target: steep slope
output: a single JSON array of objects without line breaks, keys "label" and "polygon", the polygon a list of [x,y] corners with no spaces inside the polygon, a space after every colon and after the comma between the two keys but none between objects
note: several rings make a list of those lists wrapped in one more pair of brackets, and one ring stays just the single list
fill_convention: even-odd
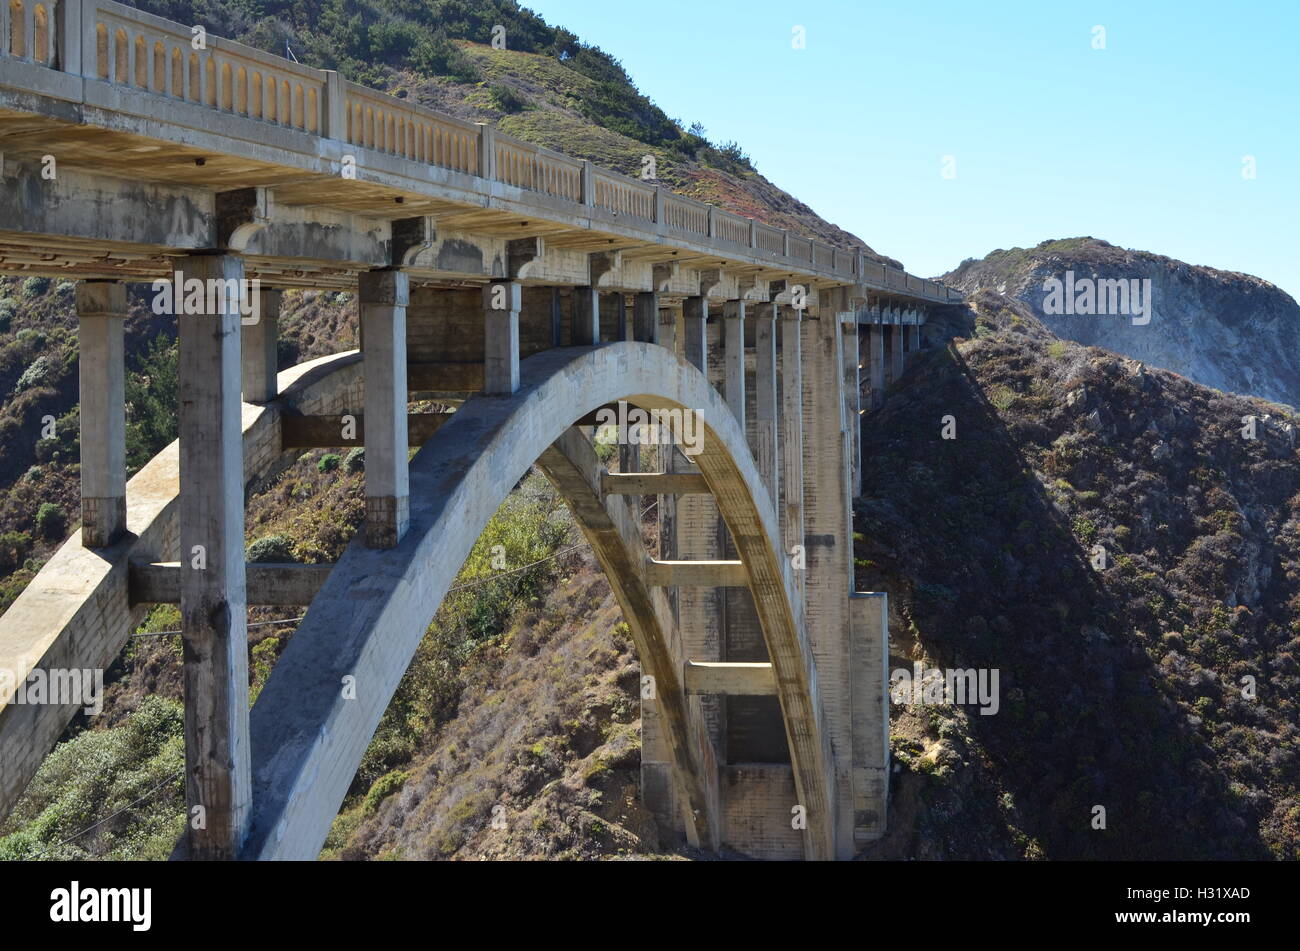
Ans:
[{"label": "steep slope", "polygon": [[[985,290],[974,299],[974,334],[923,356],[864,428],[865,490],[857,511],[859,588],[891,592],[893,666],[999,670],[1001,707],[991,716],[972,706],[895,704],[892,731],[897,762],[890,836],[871,856],[942,858],[1295,858],[1300,855],[1300,762],[1296,755],[1300,706],[1300,477],[1291,411],[1256,399],[1226,395],[1110,353],[1056,340],[1022,304]],[[955,417],[956,439],[941,438],[945,416]],[[1246,416],[1256,417],[1255,440],[1242,435]],[[1105,829],[1093,828],[1096,806],[1105,807]]]},{"label": "steep slope", "polygon": [[[1024,301],[1051,331],[1063,338],[1102,347],[1173,371],[1205,385],[1229,392],[1248,393],[1291,405],[1300,404],[1300,307],[1290,296],[1269,283],[1249,275],[1190,265],[1157,254],[1123,249],[1092,237],[1043,242],[1032,249],[995,250],[982,260],[967,260],[942,279],[970,294],[985,287]],[[1130,316],[1048,313],[1044,305],[1049,295],[1043,283],[1052,278],[1064,281],[1068,271],[1077,279],[1149,281],[1152,310],[1149,323],[1135,323]]]}]

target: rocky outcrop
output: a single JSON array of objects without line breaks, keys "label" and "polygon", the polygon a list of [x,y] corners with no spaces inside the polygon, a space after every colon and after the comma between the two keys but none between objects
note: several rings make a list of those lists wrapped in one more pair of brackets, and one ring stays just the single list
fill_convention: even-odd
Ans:
[{"label": "rocky outcrop", "polygon": [[[1288,405],[1300,404],[1300,307],[1289,295],[1264,280],[1248,275],[1191,265],[1157,254],[1123,249],[1097,239],[1081,238],[1045,242],[1032,249],[996,250],[981,260],[970,259],[942,278],[969,293],[988,288],[1025,302],[1046,326],[1059,337],[1106,349],[1170,370],[1202,384],[1228,392],[1249,394]],[[1150,288],[1150,320],[1135,314],[1056,313],[1045,281],[1065,281],[1069,272],[1081,291],[1083,281],[1138,281],[1138,289]]]}]

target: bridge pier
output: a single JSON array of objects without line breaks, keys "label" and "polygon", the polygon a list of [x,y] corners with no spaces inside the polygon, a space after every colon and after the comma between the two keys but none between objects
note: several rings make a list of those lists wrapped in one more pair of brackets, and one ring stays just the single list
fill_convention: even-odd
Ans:
[{"label": "bridge pier", "polygon": [[[817,319],[803,322],[802,343],[805,365],[803,378],[805,521],[807,553],[807,595],[804,605],[808,633],[817,664],[819,688],[834,757],[834,788],[842,791],[849,787],[851,739],[849,664],[849,595],[852,588],[852,533],[849,477],[849,449],[843,388],[841,324],[837,314],[845,308],[847,296],[843,288],[822,289]],[[851,805],[840,796],[830,805],[836,812],[830,819],[835,832],[835,852],[838,857],[851,857],[853,850]]]},{"label": "bridge pier", "polygon": [[601,342],[601,326],[600,295],[598,290],[590,286],[574,287],[572,294],[571,344],[575,346],[589,346]]},{"label": "bridge pier", "polygon": [[651,291],[636,294],[634,305],[633,328],[633,339],[643,342],[659,344],[659,308],[658,293]]},{"label": "bridge pier", "polygon": [[919,311],[913,311],[913,316],[916,322],[910,325],[906,329],[905,341],[907,353],[907,363],[911,363],[922,348],[922,326],[923,314]]},{"label": "bridge pier", "polygon": [[899,322],[889,327],[889,385],[895,385],[902,377],[904,370],[903,326],[901,322],[902,316],[900,311],[894,310],[895,317]]},{"label": "bridge pier", "polygon": [[484,395],[509,395],[518,390],[520,379],[520,328],[519,324],[522,298],[520,285],[509,281],[494,281],[484,286],[483,291],[485,360],[484,365]]},{"label": "bridge pier", "polygon": [[237,255],[215,254],[184,257],[180,269],[187,280],[215,281],[218,292],[201,313],[185,313],[178,287],[175,295],[179,336],[180,540],[183,570],[180,593],[185,698],[186,786],[189,857],[196,859],[234,859],[247,831],[251,799],[244,530],[244,480],[241,411],[241,320],[238,289],[243,279],[243,262]]},{"label": "bridge pier", "polygon": [[758,306],[755,321],[755,441],[755,458],[769,494],[774,503],[780,503],[780,445],[778,423],[779,411],[776,304],[766,303]]},{"label": "bridge pier", "polygon": [[860,340],[856,309],[844,313],[852,319],[840,321],[843,344],[842,352],[846,420],[849,436],[850,478],[851,494],[854,499],[861,495],[862,478],[861,463],[861,391]]},{"label": "bridge pier", "polygon": [[[782,424],[781,441],[782,477],[780,483],[782,538],[786,556],[794,560],[797,547],[801,555],[805,548],[804,516],[803,428],[802,331],[802,311],[788,305],[781,305],[781,384]],[[806,572],[798,569],[794,572],[798,589],[802,595],[806,584]]]},{"label": "bridge pier", "polygon": [[89,549],[112,545],[126,529],[125,464],[125,390],[124,327],[127,311],[125,284],[103,281],[83,281],[77,285],[75,298],[78,321],[80,413],[82,542]]},{"label": "bridge pier", "polygon": [[365,442],[366,456],[365,479],[366,507],[365,542],[371,548],[393,548],[399,543],[409,525],[409,486],[406,412],[408,400],[406,310],[409,300],[409,280],[406,273],[398,270],[375,270],[361,275],[358,298],[361,328],[365,341],[364,395],[366,422]]},{"label": "bridge pier", "polygon": [[883,403],[883,395],[886,383],[885,363],[885,327],[876,321],[868,326],[868,339],[867,372],[870,397],[870,406],[873,410],[879,408]]},{"label": "bridge pier", "polygon": [[725,398],[740,424],[741,428],[745,429],[746,421],[745,328],[746,309],[744,300],[733,300],[726,303],[723,310],[723,325],[725,329],[724,354],[725,362]]},{"label": "bridge pier", "polygon": [[278,394],[277,383],[278,353],[278,325],[282,294],[280,289],[259,288],[258,313],[260,318],[254,323],[243,323],[241,330],[242,391],[245,402],[263,404],[275,399]]}]

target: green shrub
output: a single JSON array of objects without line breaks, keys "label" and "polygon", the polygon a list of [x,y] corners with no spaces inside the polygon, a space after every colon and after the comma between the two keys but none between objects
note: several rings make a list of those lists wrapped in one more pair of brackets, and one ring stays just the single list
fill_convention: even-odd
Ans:
[{"label": "green shrub", "polygon": [[36,527],[47,540],[62,537],[66,529],[66,518],[62,509],[54,503],[46,502],[40,505],[35,518]]},{"label": "green shrub", "polygon": [[328,453],[321,457],[317,464],[317,470],[322,473],[331,472],[337,470],[340,466],[341,459],[339,455],[332,453]]},{"label": "green shrub", "polygon": [[0,298],[0,333],[5,333],[9,332],[11,326],[11,322],[17,311],[17,304],[11,297]]},{"label": "green shrub", "polygon": [[463,82],[473,82],[479,77],[476,67],[448,37],[444,31],[439,30],[418,43],[411,58],[413,64],[417,70],[429,74],[445,76]]},{"label": "green shrub", "polygon": [[250,544],[246,551],[246,557],[249,562],[258,563],[292,563],[296,561],[293,552],[293,542],[286,536],[277,534],[262,537]]},{"label": "green shrub", "polygon": [[402,771],[395,771],[383,775],[374,782],[365,798],[364,805],[365,814],[372,814],[376,811],[383,800],[402,788],[408,778],[409,773]]},{"label": "green shrub", "polygon": [[29,365],[16,382],[14,392],[19,393],[25,390],[42,385],[48,382],[53,370],[50,360],[43,354]]},{"label": "green shrub", "polygon": [[490,101],[495,108],[505,113],[512,114],[523,111],[526,107],[527,103],[516,91],[507,86],[495,84],[490,87],[489,92]]},{"label": "green shrub", "polygon": [[9,531],[0,534],[0,573],[9,574],[22,565],[31,549],[32,540],[26,532]]},{"label": "green shrub", "polygon": [[1007,410],[1015,400],[1017,395],[1014,390],[1007,386],[999,384],[991,388],[989,392],[989,399],[996,409],[1003,411]]},{"label": "green shrub", "polygon": [[0,858],[41,858],[63,860],[95,858],[166,860],[184,827],[184,709],[174,701],[154,696],[146,698],[136,711],[112,728],[87,730],[59,745],[43,760],[40,769],[9,816],[5,828],[11,833],[0,840]]},{"label": "green shrub", "polygon": [[140,358],[136,370],[127,374],[126,391],[128,414],[126,438],[128,468],[135,472],[178,435],[178,350],[175,341],[155,337],[148,350]]},{"label": "green shrub", "polygon": [[363,471],[365,467],[365,451],[364,447],[355,447],[348,452],[343,462],[343,468],[345,472],[352,473]]},{"label": "green shrub", "polygon": [[24,282],[22,288],[22,294],[25,299],[30,299],[44,294],[49,288],[51,282],[48,277],[38,276],[30,276]]}]

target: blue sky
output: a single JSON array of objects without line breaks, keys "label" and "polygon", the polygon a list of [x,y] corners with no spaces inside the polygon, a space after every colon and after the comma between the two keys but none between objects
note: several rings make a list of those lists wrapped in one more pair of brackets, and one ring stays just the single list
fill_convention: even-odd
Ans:
[{"label": "blue sky", "polygon": [[[1048,239],[1087,235],[1199,264],[1256,274],[1300,299],[1300,0],[1254,0],[1244,3],[1150,0],[994,0],[990,3],[850,0],[651,0],[643,3],[582,0],[520,0],[555,25],[563,25],[621,60],[641,90],[677,119],[702,122],[711,140],[740,142],[762,173],[832,221],[924,276],[945,272],[965,258]],[[793,27],[805,27],[806,49],[792,49]],[[1244,156],[1254,157],[1256,178],[1242,177]],[[1095,26],[1105,27],[1105,49],[1093,49]],[[955,159],[955,178],[941,175],[945,155]]]}]

